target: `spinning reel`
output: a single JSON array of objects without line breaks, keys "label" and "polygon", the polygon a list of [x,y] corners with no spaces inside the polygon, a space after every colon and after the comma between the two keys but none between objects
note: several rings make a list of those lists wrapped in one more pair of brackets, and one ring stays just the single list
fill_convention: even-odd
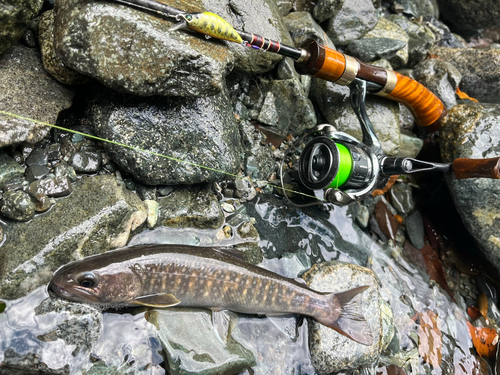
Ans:
[{"label": "spinning reel", "polygon": [[[373,191],[386,185],[390,176],[398,174],[408,174],[425,171],[433,171],[452,172],[452,164],[426,162],[411,158],[387,157],[384,153],[366,111],[365,104],[366,93],[379,90],[379,85],[356,78],[349,86],[351,105],[361,125],[363,136],[363,142],[345,133],[336,131],[334,127],[327,124],[319,125],[309,130],[299,137],[293,146],[297,145],[308,136],[313,136],[312,140],[307,144],[301,154],[295,171],[302,186],[313,191],[324,190],[324,200],[330,203],[343,206],[370,196]],[[298,204],[290,201],[295,206],[307,206],[321,203]],[[283,188],[283,173],[281,169],[281,183]],[[286,199],[290,200],[285,192]]]}]

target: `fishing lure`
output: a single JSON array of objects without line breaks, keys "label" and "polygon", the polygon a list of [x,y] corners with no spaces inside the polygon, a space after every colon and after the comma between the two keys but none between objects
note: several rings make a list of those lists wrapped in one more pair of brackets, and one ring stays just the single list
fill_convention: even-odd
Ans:
[{"label": "fishing lure", "polygon": [[187,27],[193,30],[209,36],[234,42],[242,43],[243,39],[229,23],[219,16],[210,12],[203,12],[199,13],[184,13],[177,16],[178,19],[182,18],[183,20],[171,28],[170,31],[176,30]]}]

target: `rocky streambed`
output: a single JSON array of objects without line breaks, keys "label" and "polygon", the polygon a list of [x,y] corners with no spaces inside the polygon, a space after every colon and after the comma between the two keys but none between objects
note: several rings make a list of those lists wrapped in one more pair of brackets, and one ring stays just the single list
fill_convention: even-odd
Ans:
[{"label": "rocky streambed", "polygon": [[[279,185],[280,162],[302,132],[324,122],[361,140],[361,129],[349,101],[349,88],[297,73],[290,59],[227,42],[207,38],[186,30],[170,31],[170,19],[109,1],[73,0],[23,0],[0,8],[0,329],[0,374],[405,374],[496,374],[496,343],[498,339],[497,280],[500,267],[498,198],[499,181],[486,179],[457,180],[435,173],[400,178],[378,195],[344,208],[327,204],[299,209],[287,202]],[[296,46],[309,37],[372,64],[397,70],[423,83],[442,100],[449,112],[438,133],[428,137],[419,132],[408,109],[384,98],[369,96],[365,105],[386,154],[449,162],[459,157],[488,158],[500,155],[499,102],[500,55],[498,30],[498,4],[484,0],[480,10],[458,0],[382,2],[368,0],[315,2],[262,0],[221,2],[177,0],[168,4],[190,11],[213,11],[236,27]],[[293,315],[270,317],[232,313],[230,336],[220,341],[208,310],[139,308],[101,311],[93,306],[62,300],[49,295],[46,286],[59,266],[80,258],[139,243],[180,244],[233,247],[249,262],[291,278],[301,277],[317,291],[338,292],[361,285],[372,286],[363,296],[362,313],[370,324],[375,340],[372,346],[360,345],[311,319]],[[303,144],[285,162],[283,177],[287,189],[299,191],[293,172]],[[468,17],[465,24],[450,9]],[[300,193],[290,197],[300,202]]]}]

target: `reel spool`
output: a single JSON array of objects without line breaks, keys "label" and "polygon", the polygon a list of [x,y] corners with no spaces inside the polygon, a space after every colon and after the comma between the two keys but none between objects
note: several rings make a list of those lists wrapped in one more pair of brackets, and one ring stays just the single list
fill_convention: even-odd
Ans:
[{"label": "reel spool", "polygon": [[339,189],[343,190],[352,189],[361,189],[365,187],[369,184],[372,171],[372,164],[369,156],[366,151],[354,143],[350,142],[337,142],[332,138],[325,136],[316,136],[306,145],[300,157],[298,165],[298,173],[301,183],[307,188],[313,190],[330,189]]}]

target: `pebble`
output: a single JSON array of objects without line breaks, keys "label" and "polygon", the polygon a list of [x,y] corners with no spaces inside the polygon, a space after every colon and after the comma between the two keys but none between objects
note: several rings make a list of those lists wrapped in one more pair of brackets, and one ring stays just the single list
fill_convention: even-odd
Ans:
[{"label": "pebble", "polygon": [[41,179],[47,176],[50,172],[50,168],[45,165],[32,165],[26,169],[25,176],[26,174],[26,179],[30,182]]},{"label": "pebble", "polygon": [[65,196],[70,194],[72,190],[72,185],[70,181],[67,177],[54,177],[35,181],[29,185],[29,191],[30,195],[35,196],[38,194],[44,194],[50,197],[60,197]]},{"label": "pebble", "polygon": [[2,187],[10,181],[23,176],[24,172],[24,168],[20,165],[12,158],[4,152],[0,150],[0,188]]},{"label": "pebble", "polygon": [[77,180],[77,176],[75,171],[74,168],[66,164],[62,163],[59,164],[55,166],[54,172],[56,177],[64,177],[68,178],[71,182],[75,182]]},{"label": "pebble", "polygon": [[19,190],[15,191],[9,191],[4,194],[3,199],[3,204],[0,210],[3,216],[13,220],[20,221],[28,221],[34,216],[35,212],[35,204],[31,200],[30,196],[23,191]]},{"label": "pebble", "polygon": [[422,249],[424,245],[424,226],[422,217],[419,211],[415,211],[406,218],[406,230],[408,234],[410,240],[413,246],[418,249]]},{"label": "pebble", "polygon": [[94,173],[98,171],[101,165],[102,157],[100,152],[86,151],[78,151],[69,158],[68,163],[73,167],[76,172],[85,173]]},{"label": "pebble", "polygon": [[148,227],[152,228],[156,225],[159,215],[159,203],[154,200],[144,200],[144,204],[146,205],[147,211],[147,223]]},{"label": "pebble", "polygon": [[27,166],[40,165],[47,165],[48,161],[48,154],[47,150],[39,148],[35,148],[27,158],[26,160],[26,164]]},{"label": "pebble", "polygon": [[51,200],[47,195],[43,194],[36,194],[35,199],[35,208],[36,212],[44,212],[48,210],[51,206],[52,204]]},{"label": "pebble", "polygon": [[411,186],[405,183],[396,183],[389,191],[390,200],[392,205],[396,210],[400,214],[407,214],[412,211],[415,205],[413,199]]},{"label": "pebble", "polygon": [[157,189],[157,191],[158,195],[163,197],[168,195],[175,189],[171,186],[159,186]]},{"label": "pebble", "polygon": [[369,218],[370,217],[368,208],[364,205],[360,204],[356,206],[356,213],[355,218],[358,223],[362,228],[366,228],[368,226]]},{"label": "pebble", "polygon": [[222,209],[226,212],[229,213],[233,213],[235,212],[235,208],[234,205],[230,204],[226,202],[222,202],[221,205]]}]

